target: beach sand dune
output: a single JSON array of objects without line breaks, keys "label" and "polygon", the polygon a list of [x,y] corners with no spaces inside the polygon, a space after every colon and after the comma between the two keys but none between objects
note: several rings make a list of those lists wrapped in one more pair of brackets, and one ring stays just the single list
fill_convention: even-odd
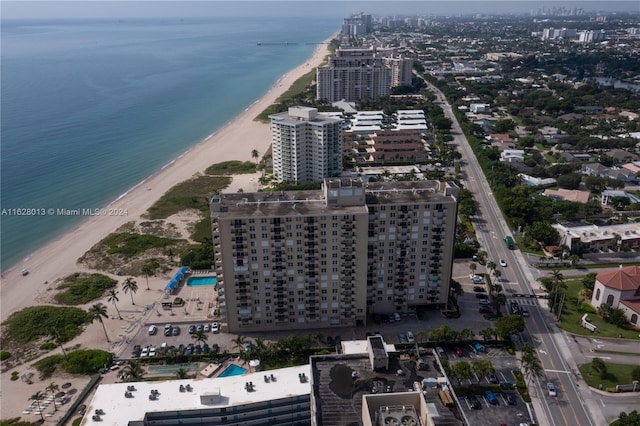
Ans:
[{"label": "beach sand dune", "polygon": [[[3,322],[13,313],[31,305],[47,302],[50,298],[47,293],[60,278],[75,272],[95,272],[77,264],[77,260],[98,242],[127,222],[138,222],[149,207],[174,185],[204,171],[209,165],[230,160],[253,161],[251,153],[255,148],[262,156],[270,147],[270,125],[253,120],[280,96],[299,78],[321,63],[328,53],[328,44],[319,44],[311,59],[286,74],[261,98],[217,132],[194,147],[171,164],[109,206],[113,208],[126,209],[127,215],[94,217],[85,221],[71,231],[53,241],[11,269],[3,272],[1,289],[1,317]],[[2,385],[0,396],[2,402],[1,419],[21,416],[28,420],[37,420],[39,416],[22,414],[30,395],[43,390],[52,380],[61,385],[64,381],[71,381],[81,389],[89,379],[85,377],[72,379],[56,377],[45,382],[39,382],[37,372],[33,377],[33,384],[9,380],[11,371],[17,371],[21,374],[35,371],[28,363],[13,369],[1,375]],[[145,277],[137,277],[139,289],[135,296],[137,308],[160,300],[167,282],[166,277],[149,277],[151,291],[147,291]],[[82,335],[67,345],[108,350],[114,349],[105,341],[102,328],[98,322],[90,325]],[[234,193],[240,188],[251,191],[257,189],[257,175],[236,176],[227,190]],[[120,320],[106,320],[107,332],[112,336],[121,336],[138,314]],[[121,293],[120,304],[130,305],[130,297]],[[66,406],[47,421],[58,419]],[[24,277],[21,273],[23,267],[30,273]],[[101,300],[111,311],[113,305]]]}]

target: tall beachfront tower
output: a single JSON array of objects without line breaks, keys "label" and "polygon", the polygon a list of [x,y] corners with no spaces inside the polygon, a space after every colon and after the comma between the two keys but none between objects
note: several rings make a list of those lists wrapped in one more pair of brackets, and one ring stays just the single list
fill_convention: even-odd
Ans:
[{"label": "tall beachfront tower", "polygon": [[342,173],[342,120],[338,118],[319,113],[316,108],[298,106],[289,108],[287,112],[270,115],[271,124],[273,162],[274,176],[281,182],[304,183],[322,181],[325,177],[338,176]]},{"label": "tall beachfront tower", "polygon": [[220,310],[224,329],[235,333],[289,329],[312,329],[364,325],[368,313],[408,312],[418,305],[442,306],[447,302],[451,272],[456,216],[458,188],[451,184],[434,181],[370,183],[366,184],[359,178],[325,178],[322,190],[219,194],[211,199],[211,215]]}]

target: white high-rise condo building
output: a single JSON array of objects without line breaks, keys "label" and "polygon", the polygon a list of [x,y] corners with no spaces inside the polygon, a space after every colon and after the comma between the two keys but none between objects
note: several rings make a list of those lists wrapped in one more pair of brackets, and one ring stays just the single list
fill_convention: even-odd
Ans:
[{"label": "white high-rise condo building", "polygon": [[321,190],[221,194],[213,197],[210,204],[220,311],[223,329],[237,333],[256,331],[340,327],[365,324],[368,313],[384,314],[408,312],[419,305],[444,306],[448,300],[455,232],[458,188],[450,183],[433,181],[365,183],[359,178],[326,178]]},{"label": "white high-rise condo building", "polygon": [[342,120],[321,113],[315,108],[298,106],[289,108],[287,112],[270,115],[271,124],[273,162],[273,169],[275,177],[281,182],[304,183],[321,181],[326,177],[341,175],[342,169]]}]

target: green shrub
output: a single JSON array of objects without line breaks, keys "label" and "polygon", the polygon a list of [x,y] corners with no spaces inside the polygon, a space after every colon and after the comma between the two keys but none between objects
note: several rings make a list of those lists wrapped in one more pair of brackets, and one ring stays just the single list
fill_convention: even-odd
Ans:
[{"label": "green shrub", "polygon": [[64,278],[62,283],[56,288],[63,290],[53,297],[58,303],[72,305],[85,304],[102,296],[106,290],[113,288],[117,285],[117,281],[107,276],[96,273],[92,274],[78,273],[74,273]]},{"label": "green shrub", "polygon": [[256,173],[256,164],[252,162],[248,161],[243,162],[241,161],[234,160],[232,161],[228,161],[215,164],[207,168],[205,172],[208,175],[226,175],[241,174]]},{"label": "green shrub", "polygon": [[148,250],[156,248],[161,249],[177,244],[179,240],[160,237],[154,235],[123,232],[125,233],[113,233],[106,237],[100,244],[108,246],[107,251],[108,254],[118,254],[122,255],[126,258],[130,258],[143,253]]},{"label": "green shrub", "polygon": [[40,345],[40,347],[41,350],[51,350],[55,348],[56,346],[56,344],[52,342],[47,342]]},{"label": "green shrub", "polygon": [[19,373],[17,371],[13,371],[11,374],[11,378],[10,379],[11,381],[15,381],[19,379]]},{"label": "green shrub", "polygon": [[205,213],[208,218],[209,206],[209,200],[212,195],[227,187],[231,181],[230,177],[208,176],[199,176],[180,183],[170,189],[153,205],[148,210],[145,216],[151,219],[164,219],[178,212],[189,209],[195,209]]},{"label": "green shrub", "polygon": [[57,368],[62,362],[64,358],[63,355],[51,355],[53,356],[46,357],[39,360],[33,366],[39,371],[40,375],[40,379],[43,380],[50,378],[55,372]]},{"label": "green shrub", "polygon": [[11,357],[11,356],[10,352],[6,351],[0,351],[0,361],[3,361]]},{"label": "green shrub", "polygon": [[80,350],[68,353],[66,358],[63,362],[63,367],[67,373],[74,374],[93,374],[97,372],[106,365],[110,365],[113,358],[113,354],[100,350]]},{"label": "green shrub", "polygon": [[507,351],[510,355],[515,355],[515,352],[513,348],[509,347],[508,346]]},{"label": "green shrub", "polygon": [[597,312],[597,310],[588,302],[583,302],[580,306],[580,311],[584,313],[596,314]]},{"label": "green shrub", "polygon": [[79,418],[74,419],[72,423],[72,426],[79,426],[81,424],[82,418],[83,417],[79,417]]},{"label": "green shrub", "polygon": [[4,322],[6,339],[12,341],[19,343],[28,343],[38,339],[44,336],[50,336],[56,333],[62,343],[70,340],[77,335],[81,333],[84,325],[91,322],[91,317],[89,313],[79,308],[73,307],[45,306],[32,306],[24,309],[13,314]]}]

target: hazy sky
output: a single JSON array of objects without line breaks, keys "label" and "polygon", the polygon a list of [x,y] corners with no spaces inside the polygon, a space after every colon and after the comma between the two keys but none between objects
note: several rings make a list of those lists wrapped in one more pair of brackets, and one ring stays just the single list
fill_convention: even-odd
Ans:
[{"label": "hazy sky", "polygon": [[47,0],[33,1],[25,0],[13,1],[1,0],[0,5],[0,13],[3,19],[34,18],[101,18],[172,17],[194,17],[244,15],[261,16],[285,15],[299,16],[312,14],[326,16],[345,17],[350,14],[362,11],[376,15],[414,15],[468,13],[523,13],[542,7],[563,6],[567,8],[581,7],[588,11],[640,11],[640,4],[637,0],[621,1],[527,1],[521,0],[487,1],[483,0],[453,1],[418,0],[410,1],[381,1],[297,0],[291,1],[249,0],[221,1],[216,0],[174,1],[142,0],[135,1],[123,0],[73,0],[69,1]]}]

